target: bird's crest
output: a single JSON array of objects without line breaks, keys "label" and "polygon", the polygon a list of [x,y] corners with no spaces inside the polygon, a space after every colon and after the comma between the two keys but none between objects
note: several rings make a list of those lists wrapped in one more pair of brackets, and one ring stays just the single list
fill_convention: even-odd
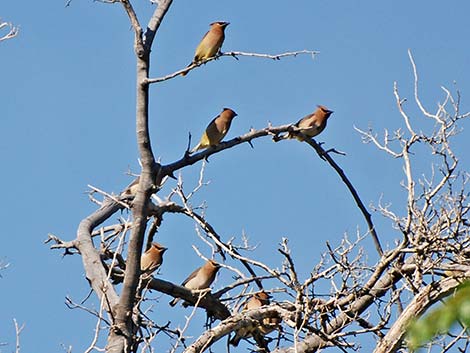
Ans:
[{"label": "bird's crest", "polygon": [[217,21],[212,23],[209,25],[211,26],[217,25],[223,28],[227,27],[230,23],[229,22],[221,21]]},{"label": "bird's crest", "polygon": [[317,105],[317,107],[323,111],[325,113],[327,113],[332,114],[333,112],[334,111],[330,110],[325,106],[321,105]]}]

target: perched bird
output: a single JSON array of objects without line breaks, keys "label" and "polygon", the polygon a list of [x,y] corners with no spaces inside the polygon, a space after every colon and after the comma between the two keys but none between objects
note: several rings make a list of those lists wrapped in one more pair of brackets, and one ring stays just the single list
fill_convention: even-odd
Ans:
[{"label": "perched bird", "polygon": [[139,187],[140,177],[141,176],[139,176],[131,182],[121,194],[121,196],[129,197],[130,196],[135,197]]},{"label": "perched bird", "polygon": [[[279,317],[265,317],[260,325],[243,327],[237,330],[235,336],[231,339],[229,343],[234,346],[238,346],[239,343],[242,338],[247,338],[253,335],[254,332],[258,330],[261,334],[265,335],[277,328],[280,322]],[[242,310],[242,312],[247,311],[252,309],[256,309],[266,305],[270,304],[269,298],[270,298],[269,294],[263,291],[256,293],[247,301]]]},{"label": "perched bird", "polygon": [[[220,21],[218,22],[214,22],[210,24],[210,29],[204,36],[197,47],[195,51],[195,55],[193,61],[187,66],[198,63],[203,60],[208,59],[218,54],[225,38],[224,29],[230,24],[227,22]],[[189,72],[185,71],[180,75],[184,76]]]},{"label": "perched bird", "polygon": [[163,261],[163,255],[167,249],[167,248],[158,243],[152,243],[149,249],[144,252],[141,257],[141,269],[142,273],[149,275],[153,273],[157,269],[160,267]]},{"label": "perched bird", "polygon": [[238,115],[232,109],[228,108],[224,108],[222,112],[210,122],[202,136],[198,145],[195,146],[189,153],[193,153],[199,150],[210,147],[210,146],[214,146],[220,143],[227,133],[231,125],[232,119]]},{"label": "perched bird", "polygon": [[[121,192],[119,196],[125,199],[134,198],[136,195],[139,189],[140,183],[140,176],[137,176],[125,189],[123,192]],[[153,194],[159,191],[163,186],[167,180],[170,176],[166,174],[161,180],[158,185],[153,184],[151,189],[152,193]]]},{"label": "perched bird", "polygon": [[[298,128],[302,129],[301,132],[308,137],[311,138],[321,133],[325,128],[327,124],[327,120],[333,112],[324,106],[319,104],[316,111],[304,117],[297,122],[294,126]],[[287,139],[295,138],[300,141],[304,141],[304,138],[293,132],[288,132],[284,138]]]},{"label": "perched bird", "polygon": [[[209,287],[215,279],[217,273],[221,266],[213,260],[208,260],[203,266],[198,268],[194,271],[185,279],[181,285],[189,289],[194,290],[199,290],[209,288]],[[171,306],[175,306],[180,299],[181,298],[175,298],[169,303]]]}]

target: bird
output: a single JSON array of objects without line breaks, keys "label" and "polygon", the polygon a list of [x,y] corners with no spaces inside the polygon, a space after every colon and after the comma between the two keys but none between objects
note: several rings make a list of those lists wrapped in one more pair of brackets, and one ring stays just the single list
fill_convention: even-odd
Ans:
[{"label": "bird", "polygon": [[[220,268],[220,264],[213,260],[208,260],[204,265],[200,267],[195,270],[182,282],[181,286],[193,290],[199,290],[209,288],[215,279],[217,273]],[[175,298],[168,304],[171,306],[175,306],[180,299],[181,298]]]},{"label": "bird", "polygon": [[[251,336],[258,330],[261,334],[265,335],[273,331],[279,325],[280,319],[276,316],[264,318],[261,324],[252,326],[243,327],[237,330],[235,335],[229,342],[232,346],[237,346],[242,338],[247,338]],[[266,305],[270,305],[270,295],[264,291],[261,291],[254,294],[245,304],[242,311],[243,312],[250,310],[259,308]]]},{"label": "bird", "polygon": [[163,255],[167,249],[167,248],[158,243],[153,242],[149,248],[149,249],[144,252],[141,257],[141,272],[150,275],[156,270],[160,267],[163,261]]},{"label": "bird", "polygon": [[193,153],[199,150],[214,146],[220,143],[227,133],[231,125],[232,120],[237,116],[236,112],[229,108],[223,108],[222,112],[209,123],[199,142],[189,153]]},{"label": "bird", "polygon": [[[218,21],[210,24],[210,29],[204,36],[197,47],[195,51],[194,59],[187,67],[213,57],[218,54],[224,41],[225,37],[225,29],[230,23],[228,22]],[[189,71],[185,71],[180,75],[185,76]]]},{"label": "bird", "polygon": [[132,181],[120,195],[123,197],[135,197],[139,188],[140,176],[137,177],[137,178]]},{"label": "bird", "polygon": [[[294,126],[301,129],[301,133],[310,138],[314,137],[321,133],[325,128],[327,124],[327,120],[333,112],[326,107],[322,105],[318,105],[318,108],[311,114],[307,115],[298,121]],[[288,139],[295,138],[300,141],[304,141],[305,138],[293,132],[288,132],[284,137],[284,139]]]}]

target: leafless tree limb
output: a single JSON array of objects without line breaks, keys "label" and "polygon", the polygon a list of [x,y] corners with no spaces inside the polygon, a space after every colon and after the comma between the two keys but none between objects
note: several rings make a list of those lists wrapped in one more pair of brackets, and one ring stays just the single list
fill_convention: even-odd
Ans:
[{"label": "leafless tree limb", "polygon": [[0,35],[0,42],[10,39],[11,39],[17,36],[19,32],[19,28],[8,22],[4,22],[0,20],[0,31],[2,31],[6,28],[8,30],[6,34]]},{"label": "leafless tree limb", "polygon": [[333,159],[330,154],[325,151],[314,139],[308,139],[304,141],[306,141],[310,146],[314,148],[317,153],[320,157],[328,162],[338,174],[347,187],[364,217],[368,226],[369,230],[374,242],[374,244],[379,255],[382,256],[383,254],[383,250],[381,245],[372,220],[371,215],[363,203],[356,190],[344,172],[339,166]]},{"label": "leafless tree limb", "polygon": [[25,326],[24,324],[20,326],[16,320],[17,319],[13,319],[15,328],[16,339],[15,352],[16,353],[20,353],[20,335],[23,330]]},{"label": "leafless tree limb", "polygon": [[401,345],[405,334],[407,326],[411,320],[423,314],[431,305],[453,293],[460,283],[458,280],[448,278],[438,282],[435,282],[423,288],[418,295],[417,294],[408,305],[406,309],[395,322],[383,339],[380,342],[375,349],[374,353],[386,353],[396,352]]},{"label": "leafless tree limb", "polygon": [[293,57],[304,54],[310,54],[313,58],[320,52],[309,50],[301,50],[299,51],[288,52],[277,54],[251,53],[247,52],[233,51],[222,53],[214,57],[203,60],[196,63],[193,63],[189,66],[167,75],[162,77],[156,78],[149,78],[146,82],[150,84],[156,83],[163,82],[188,72],[207,63],[218,59],[224,56],[230,56],[236,58],[238,61],[238,56],[256,57],[261,58],[276,60],[280,60],[281,58],[288,57],[292,56]]}]

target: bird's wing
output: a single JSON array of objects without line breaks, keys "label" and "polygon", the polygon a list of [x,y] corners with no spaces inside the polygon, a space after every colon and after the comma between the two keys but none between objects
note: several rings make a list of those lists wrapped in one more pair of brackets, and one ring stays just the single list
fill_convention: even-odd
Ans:
[{"label": "bird's wing", "polygon": [[195,270],[183,281],[181,285],[184,286],[192,279],[195,277],[196,277],[197,274],[202,267],[200,267]]},{"label": "bird's wing", "polygon": [[301,128],[305,127],[309,127],[311,122],[311,120],[313,116],[313,114],[308,114],[299,120],[295,125],[297,127]]},{"label": "bird's wing", "polygon": [[205,40],[209,34],[210,33],[210,29],[209,31],[207,31],[201,40],[196,48],[195,52],[195,56],[193,62],[196,62],[201,60],[202,58],[199,52],[201,51],[203,46],[206,46]]},{"label": "bird's wing", "polygon": [[221,141],[224,136],[223,127],[218,120],[219,116],[217,116],[217,117],[213,119],[207,127],[206,130],[207,136],[209,140],[209,144],[212,145],[217,144]]}]

